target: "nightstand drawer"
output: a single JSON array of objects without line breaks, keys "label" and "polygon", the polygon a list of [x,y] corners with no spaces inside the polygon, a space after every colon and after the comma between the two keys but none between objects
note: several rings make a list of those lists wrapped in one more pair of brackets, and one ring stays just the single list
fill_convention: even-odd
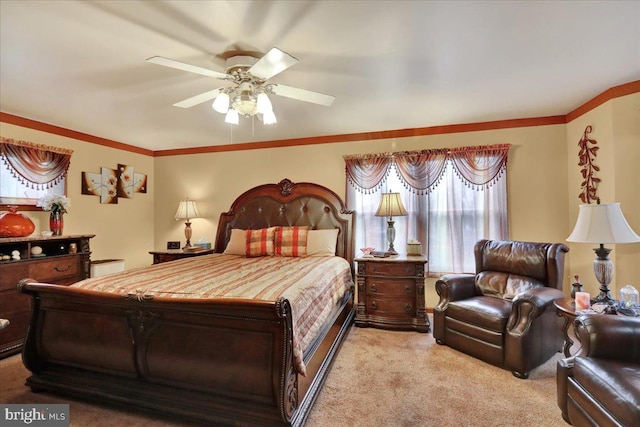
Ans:
[{"label": "nightstand drawer", "polygon": [[365,270],[365,274],[370,275],[382,276],[397,277],[404,277],[402,276],[412,277],[416,276],[416,264],[404,263],[378,262],[376,263],[372,262],[368,262]]},{"label": "nightstand drawer", "polygon": [[389,316],[401,318],[411,318],[416,316],[416,308],[413,299],[395,299],[385,298],[387,299],[370,298],[367,309],[370,315],[375,316]]},{"label": "nightstand drawer", "polygon": [[400,297],[405,296],[411,298],[415,298],[415,280],[409,279],[378,278],[376,277],[369,280],[366,287],[367,294],[373,297],[378,296]]}]

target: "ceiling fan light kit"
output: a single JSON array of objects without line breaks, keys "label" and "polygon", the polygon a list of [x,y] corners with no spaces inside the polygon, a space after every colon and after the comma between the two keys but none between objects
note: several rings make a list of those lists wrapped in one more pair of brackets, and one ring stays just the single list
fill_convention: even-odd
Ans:
[{"label": "ceiling fan light kit", "polygon": [[226,114],[229,108],[229,96],[226,92],[222,92],[215,98],[212,104],[212,108],[217,112],[222,114]]},{"label": "ceiling fan light kit", "polygon": [[335,98],[333,96],[274,83],[265,84],[268,79],[280,73],[296,63],[297,59],[277,48],[273,48],[259,60],[253,56],[241,55],[235,55],[227,59],[225,73],[219,72],[157,56],[151,57],[146,60],[155,64],[219,79],[229,82],[232,86],[215,89],[192,97],[174,104],[175,107],[188,108],[213,100],[211,105],[214,111],[225,115],[225,122],[238,125],[239,121],[239,115],[246,117],[258,116],[265,125],[276,124],[277,120],[268,94],[281,96],[326,106],[330,106]]}]

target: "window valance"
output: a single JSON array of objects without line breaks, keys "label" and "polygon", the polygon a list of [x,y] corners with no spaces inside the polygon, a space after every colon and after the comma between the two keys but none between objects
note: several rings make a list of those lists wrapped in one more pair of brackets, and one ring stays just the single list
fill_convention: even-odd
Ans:
[{"label": "window valance", "polygon": [[350,155],[344,156],[346,167],[346,175],[348,180],[354,188],[363,193],[375,192],[383,184],[391,169],[395,169],[401,181],[409,191],[419,194],[428,193],[434,189],[442,178],[447,162],[450,162],[456,174],[470,187],[481,188],[492,185],[505,172],[510,144],[496,144],[498,145],[461,147],[449,149],[435,149],[361,155]]},{"label": "window valance", "polygon": [[22,184],[37,189],[43,189],[50,188],[59,183],[66,176],[73,151],[68,149],[43,145],[0,137],[0,158],[12,175]]}]

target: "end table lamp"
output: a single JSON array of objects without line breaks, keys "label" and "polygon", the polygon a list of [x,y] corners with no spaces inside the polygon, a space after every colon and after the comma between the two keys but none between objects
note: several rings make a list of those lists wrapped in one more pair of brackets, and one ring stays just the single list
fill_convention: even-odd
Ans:
[{"label": "end table lamp", "polygon": [[389,248],[387,252],[392,255],[398,255],[394,248],[394,242],[396,233],[395,231],[393,217],[396,216],[406,216],[407,212],[404,207],[399,193],[388,192],[390,193],[383,193],[378,209],[375,214],[375,216],[379,216],[388,217],[387,239],[389,243]]},{"label": "end table lamp", "polygon": [[175,217],[176,220],[182,219],[186,219],[185,226],[185,230],[186,244],[182,250],[191,248],[190,238],[192,237],[192,232],[190,219],[197,218],[200,216],[195,202],[187,198],[187,199],[180,201]]},{"label": "end table lamp", "polygon": [[595,298],[595,302],[611,302],[615,300],[611,295],[609,287],[613,277],[613,265],[609,257],[610,249],[604,247],[605,243],[615,244],[640,242],[640,236],[633,231],[622,214],[619,203],[600,204],[598,198],[598,204],[584,204],[579,206],[579,212],[577,221],[573,231],[566,240],[570,242],[587,243],[598,243],[599,247],[594,249],[596,256],[593,266],[595,275],[600,285],[600,294]]}]

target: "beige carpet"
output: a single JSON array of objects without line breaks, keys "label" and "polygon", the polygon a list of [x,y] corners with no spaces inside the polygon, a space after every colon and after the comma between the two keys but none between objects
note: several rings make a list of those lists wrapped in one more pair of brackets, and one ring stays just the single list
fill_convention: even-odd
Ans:
[{"label": "beige carpet", "polygon": [[[532,372],[528,380],[519,380],[510,373],[435,343],[432,335],[413,332],[400,332],[354,327],[347,338],[307,421],[307,427],[348,426],[475,426],[566,426],[556,405],[556,384],[555,379],[556,361],[562,357],[559,353],[543,365]],[[82,402],[46,393],[33,394],[24,384],[24,380],[29,374],[18,355],[0,361],[0,403],[71,403],[71,425],[79,427],[124,426],[181,426],[174,421]]]}]

